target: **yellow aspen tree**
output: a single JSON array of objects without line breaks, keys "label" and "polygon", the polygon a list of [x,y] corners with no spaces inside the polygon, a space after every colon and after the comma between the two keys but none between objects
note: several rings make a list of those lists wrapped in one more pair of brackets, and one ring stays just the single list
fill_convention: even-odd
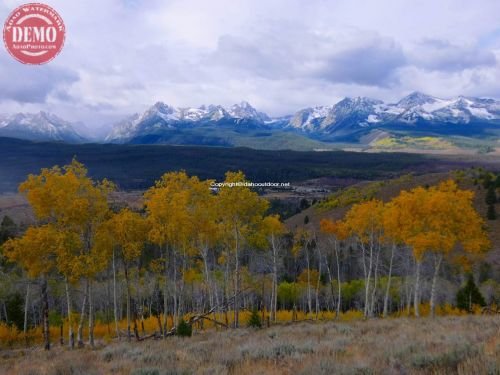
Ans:
[{"label": "yellow aspen tree", "polygon": [[[345,222],[339,220],[337,221],[333,221],[329,219],[323,219],[320,223],[320,230],[325,234],[329,235],[330,239],[333,243],[334,254],[336,259],[337,278],[338,296],[336,307],[336,317],[339,317],[341,309],[342,299],[341,283],[340,270],[340,261],[339,257],[340,249],[340,243],[346,240],[349,236],[349,230]],[[332,298],[334,298],[333,285],[333,280],[328,260],[326,263],[330,286],[332,289]]]},{"label": "yellow aspen tree", "polygon": [[423,245],[426,250],[434,255],[434,271],[432,279],[430,300],[431,314],[435,315],[435,305],[436,285],[441,263],[444,258],[449,258],[454,250],[459,246],[467,253],[477,254],[482,252],[488,248],[490,244],[484,228],[484,222],[473,206],[474,192],[466,190],[461,190],[453,180],[447,180],[435,187],[431,187],[428,191],[428,198],[424,205],[426,216],[426,230],[427,238]]},{"label": "yellow aspen tree", "polygon": [[[189,177],[184,171],[167,173],[151,188],[144,194],[148,222],[150,229],[148,235],[149,240],[160,247],[164,264],[165,279],[164,292],[164,332],[167,332],[167,304],[168,282],[168,258],[170,253],[173,284],[173,308],[174,322],[177,326],[180,306],[179,283],[182,291],[183,279],[178,277],[178,263],[180,251],[184,258],[190,248],[190,243],[197,229],[193,220],[195,202],[200,191],[206,189],[209,193],[209,181],[201,184],[197,177]],[[182,261],[183,268],[186,262]]]},{"label": "yellow aspen tree", "polygon": [[235,266],[233,298],[234,308],[234,326],[239,327],[239,294],[241,281],[240,272],[240,265],[239,261],[240,253],[247,241],[258,228],[270,203],[245,186],[228,185],[230,184],[243,183],[247,181],[244,174],[241,172],[227,172],[225,178],[226,185],[221,187],[217,197],[217,201],[221,211],[221,222],[225,236],[225,242],[228,250],[233,253]]},{"label": "yellow aspen tree", "polygon": [[375,275],[374,284],[372,292],[372,302],[373,302],[376,288],[378,257],[380,250],[380,241],[382,234],[382,224],[383,202],[375,199],[358,204],[353,205],[346,215],[345,219],[350,235],[354,236],[361,248],[362,252],[362,258],[365,282],[364,316],[367,317],[373,314],[372,304],[370,301],[369,295],[373,270],[375,267]]},{"label": "yellow aspen tree", "polygon": [[67,246],[59,249],[60,253],[58,257],[57,268],[65,278],[69,326],[69,346],[74,347],[74,337],[71,319],[71,300],[68,284],[75,283],[84,277],[87,281],[88,290],[85,294],[81,317],[79,324],[78,335],[79,345],[83,345],[82,331],[83,317],[87,299],[89,307],[89,343],[94,346],[93,332],[94,320],[92,294],[92,279],[95,275],[106,267],[106,261],[101,254],[92,250],[95,235],[99,225],[109,216],[108,197],[109,193],[114,190],[114,185],[107,180],[95,181],[87,175],[87,169],[80,163],[74,159],[72,163],[61,168],[57,166],[50,168],[42,169],[39,175],[29,175],[26,181],[19,186],[19,191],[25,195],[38,221],[51,223],[60,232],[64,233],[67,238],[74,238]]},{"label": "yellow aspen tree", "polygon": [[262,233],[266,239],[271,248],[272,254],[272,269],[273,275],[271,293],[271,319],[274,323],[277,321],[276,314],[277,310],[278,290],[278,263],[280,247],[280,239],[286,232],[286,228],[280,219],[279,215],[272,215],[264,217],[262,224]]},{"label": "yellow aspen tree", "polygon": [[[127,338],[131,340],[131,299],[130,270],[132,263],[141,256],[147,237],[147,222],[141,215],[125,208],[113,216],[102,225],[98,235],[99,241],[96,241],[96,249],[104,252],[111,253],[114,260],[118,255],[122,260],[126,285],[126,305],[127,327]],[[117,325],[117,317],[116,286],[114,286],[114,303],[115,329]],[[134,318],[134,323],[136,334],[137,332],[136,321]]]},{"label": "yellow aspen tree", "polygon": [[432,254],[434,262],[434,270],[432,280],[430,302],[432,316],[435,312],[435,303],[436,285],[439,272],[443,259],[450,258],[454,251],[459,249],[469,254],[479,254],[485,251],[490,245],[484,226],[484,222],[472,205],[474,193],[467,190],[461,190],[453,180],[442,181],[438,186],[427,189],[419,187],[407,192],[403,192],[392,202],[399,207],[404,223],[401,227],[401,234],[406,244],[412,247],[417,266],[417,271],[415,289],[415,315],[419,316],[419,267],[426,254]]},{"label": "yellow aspen tree", "polygon": [[405,226],[403,213],[398,206],[391,202],[385,205],[382,217],[383,227],[384,232],[383,237],[384,242],[391,248],[387,283],[384,297],[383,310],[382,316],[385,317],[388,315],[388,311],[389,297],[391,285],[394,258],[396,249],[404,244],[404,236],[403,229]]},{"label": "yellow aspen tree", "polygon": [[304,253],[306,262],[306,279],[308,311],[308,313],[312,313],[312,305],[311,284],[312,276],[311,267],[311,263],[310,250],[313,245],[314,237],[313,233],[309,230],[300,228],[295,231],[294,236],[294,245],[292,251],[293,255],[296,256],[302,251]]},{"label": "yellow aspen tree", "polygon": [[[222,237],[220,219],[220,210],[216,201],[216,197],[210,189],[213,180],[208,180],[204,181],[194,181],[192,188],[193,192],[191,202],[191,217],[193,233],[190,236],[192,242],[191,247],[200,255],[203,260],[203,272],[205,287],[207,291],[210,310],[219,305],[217,294],[213,285],[213,282],[210,276],[209,262],[210,250],[215,248],[220,241]],[[216,312],[215,309],[213,319],[216,320]]]},{"label": "yellow aspen tree", "polygon": [[51,274],[56,270],[56,260],[59,248],[63,239],[61,235],[53,225],[48,224],[40,227],[29,227],[21,238],[10,239],[2,246],[4,255],[10,261],[19,264],[27,273],[30,278],[41,277],[42,311],[44,346],[44,350],[50,350],[49,307],[47,285],[47,280]]},{"label": "yellow aspen tree", "polygon": [[420,316],[419,306],[420,304],[420,288],[421,266],[425,252],[425,248],[421,239],[425,239],[425,220],[426,212],[422,207],[427,195],[427,190],[422,187],[418,187],[408,191],[402,191],[396,198],[392,199],[390,203],[393,207],[394,212],[398,214],[398,219],[399,233],[393,231],[393,235],[400,236],[404,243],[411,248],[415,261],[415,278],[413,296],[414,316]]}]

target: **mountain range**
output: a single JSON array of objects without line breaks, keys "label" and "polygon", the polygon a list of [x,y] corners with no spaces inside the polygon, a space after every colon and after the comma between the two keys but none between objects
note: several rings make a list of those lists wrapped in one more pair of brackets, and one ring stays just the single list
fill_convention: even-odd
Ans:
[{"label": "mountain range", "polygon": [[[216,105],[176,108],[161,102],[156,103],[142,114],[135,114],[116,123],[102,142],[128,144],[180,144],[234,146],[246,146],[256,148],[294,148],[299,149],[330,148],[336,144],[369,144],[386,137],[464,137],[497,141],[500,134],[500,102],[495,100],[460,96],[452,99],[442,99],[418,92],[414,92],[395,103],[389,103],[364,97],[346,98],[331,106],[319,106],[302,109],[289,116],[273,117],[257,110],[245,101],[229,107]],[[76,131],[79,125],[70,123],[52,114],[41,112],[37,114],[17,114],[9,116],[0,116],[0,135],[38,141],[45,140],[79,143],[87,140]]]}]

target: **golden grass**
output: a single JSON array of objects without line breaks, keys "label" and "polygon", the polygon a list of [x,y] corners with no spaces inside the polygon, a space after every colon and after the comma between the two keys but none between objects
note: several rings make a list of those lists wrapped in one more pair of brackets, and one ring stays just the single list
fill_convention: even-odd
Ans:
[{"label": "golden grass", "polygon": [[[363,312],[359,310],[351,310],[342,312],[337,319],[335,311],[320,311],[317,316],[313,313],[307,313],[303,311],[278,310],[276,316],[278,324],[305,321],[334,321],[349,322],[364,319]],[[6,348],[10,349],[25,346],[27,340],[30,345],[41,345],[43,337],[41,326],[31,330],[25,335],[14,326],[10,326],[0,322],[0,348]],[[94,330],[94,337],[106,343],[110,342],[116,337],[114,322],[104,323],[96,320]],[[144,336],[159,332],[158,317],[151,316],[144,319],[137,319],[137,328],[140,336]],[[437,306],[436,311],[436,316],[464,316],[468,313],[449,304]],[[61,334],[60,326],[50,326],[51,341],[55,342],[59,341]],[[215,324],[211,321],[206,320],[201,324],[197,324],[193,329],[204,330],[215,329]],[[390,318],[411,317],[415,314],[412,307],[408,315],[408,310],[393,313]],[[430,307],[428,303],[421,303],[420,308],[420,313],[422,317],[430,316]],[[243,326],[250,316],[250,311],[244,310],[239,312],[239,320]],[[217,313],[209,317],[226,324],[226,313]],[[258,313],[262,320],[262,324],[266,325],[270,315],[268,311],[262,311]],[[118,325],[122,335],[127,329],[127,320],[121,320]],[[230,310],[227,314],[227,322],[230,327],[234,321],[234,312]],[[68,327],[66,318],[63,328],[63,339],[66,340],[68,335]],[[76,336],[78,316],[73,317],[73,329]],[[481,315],[481,306],[474,306],[473,313],[477,315]],[[169,330],[173,325],[173,317],[168,315],[167,324]],[[86,321],[83,331],[84,338],[88,336],[88,326]],[[193,314],[185,314],[184,318],[187,322]],[[131,329],[133,333],[134,322],[131,321]],[[496,305],[492,305],[493,310],[496,310]],[[160,316],[161,322],[164,316]]]}]

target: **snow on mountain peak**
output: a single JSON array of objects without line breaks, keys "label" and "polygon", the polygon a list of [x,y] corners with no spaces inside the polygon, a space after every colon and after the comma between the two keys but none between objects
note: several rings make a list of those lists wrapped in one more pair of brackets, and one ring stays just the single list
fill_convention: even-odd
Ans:
[{"label": "snow on mountain peak", "polygon": [[12,137],[30,140],[45,141],[53,141],[80,142],[84,140],[75,130],[72,123],[66,121],[51,113],[41,111],[37,113],[19,113],[9,116],[2,116],[0,119],[0,136]]},{"label": "snow on mountain peak", "polygon": [[481,99],[466,97],[459,97],[451,99],[443,99],[425,94],[417,91],[410,94],[393,104],[387,104],[382,101],[365,97],[347,97],[332,105],[305,108],[290,116],[279,118],[272,118],[257,110],[246,101],[227,107],[218,105],[178,108],[159,102],[148,109],[143,115],[125,120],[115,125],[107,140],[124,140],[153,131],[158,132],[172,128],[179,129],[185,126],[194,126],[218,122],[223,120],[231,121],[236,127],[243,123],[239,120],[251,120],[264,126],[302,130],[310,133],[315,132],[332,134],[339,131],[346,133],[356,129],[394,124],[415,124],[420,121],[447,123],[468,123],[474,120],[483,121],[500,120],[500,103],[492,99]]},{"label": "snow on mountain peak", "polygon": [[433,97],[426,94],[420,93],[422,92],[415,91],[400,100],[397,104],[398,107],[407,108],[424,105],[425,104],[430,104],[436,102],[436,98]]},{"label": "snow on mountain peak", "polygon": [[228,109],[228,113],[234,118],[249,119],[260,121],[266,121],[271,119],[265,113],[259,112],[252,106],[246,101],[243,101],[238,104],[234,104]]}]

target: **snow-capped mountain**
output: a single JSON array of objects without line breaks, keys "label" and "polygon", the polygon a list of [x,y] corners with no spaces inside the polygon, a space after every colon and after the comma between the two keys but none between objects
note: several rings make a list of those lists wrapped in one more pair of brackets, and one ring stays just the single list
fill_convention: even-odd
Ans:
[{"label": "snow-capped mountain", "polygon": [[110,133],[106,136],[106,140],[112,140],[125,139],[129,137],[129,135],[134,133],[141,117],[140,115],[136,113],[131,116],[124,119],[114,124]]},{"label": "snow-capped mountain", "polygon": [[145,135],[158,134],[164,131],[174,130],[180,130],[200,126],[214,125],[225,126],[262,125],[274,122],[269,116],[264,113],[258,111],[248,103],[243,101],[228,108],[218,105],[214,105],[202,106],[198,108],[186,107],[175,108],[164,103],[158,102],[148,109],[141,115],[136,114],[115,124],[110,134],[106,137],[106,141],[115,142],[125,142],[137,137],[141,137]]},{"label": "snow-capped mountain", "polygon": [[269,121],[270,117],[266,114],[262,112],[259,112],[246,101],[242,101],[241,103],[231,106],[228,110],[229,115],[234,118],[245,119],[250,119],[263,122]]},{"label": "snow-capped mountain", "polygon": [[453,99],[442,99],[423,94],[415,91],[394,104],[386,104],[382,101],[359,97],[354,99],[346,98],[332,106],[319,107],[307,109],[297,112],[288,126],[306,131],[329,133],[334,133],[346,128],[361,128],[422,123],[437,124],[467,124],[473,122],[484,122],[500,120],[500,102],[490,99],[466,98],[461,96]]},{"label": "snow-capped mountain", "polygon": [[79,143],[85,140],[75,129],[73,124],[60,118],[53,114],[42,111],[38,113],[20,113],[8,116],[8,115],[0,116],[0,136],[17,138],[38,141],[56,141],[72,143]]},{"label": "snow-capped mountain", "polygon": [[[375,131],[392,134],[408,131],[425,135],[497,136],[500,129],[500,101],[460,96],[456,98],[444,99],[414,92],[394,103],[389,103],[364,97],[345,98],[335,104],[302,109],[289,116],[273,118],[244,102],[227,107],[216,105],[196,107],[174,107],[159,101],[141,114],[135,114],[114,124],[104,141],[114,143],[156,143],[218,145],[253,144],[256,140],[246,143],[249,138],[261,137],[265,140],[277,135],[288,139],[292,136],[305,137],[320,141],[359,142],[363,136]],[[0,136],[40,141],[59,141],[72,143],[85,141],[83,134],[89,139],[98,140],[80,123],[71,123],[49,113],[41,112],[36,114],[0,115]],[[245,142],[234,141],[243,137]]]},{"label": "snow-capped mountain", "polygon": [[[218,134],[228,128],[241,133],[246,129],[259,129],[265,131],[279,131],[299,133],[311,138],[329,140],[354,140],[374,129],[389,130],[396,127],[425,131],[431,127],[434,132],[458,133],[465,131],[460,126],[479,123],[491,125],[496,127],[500,126],[500,102],[490,99],[467,98],[462,96],[451,99],[442,99],[418,92],[414,92],[395,103],[385,103],[379,100],[364,97],[346,98],[333,105],[312,107],[303,109],[290,116],[273,118],[257,110],[245,101],[227,108],[217,105],[204,106],[197,108],[176,108],[160,102],[152,106],[141,115],[135,115],[116,124],[105,140],[111,142],[165,143],[183,141],[182,135],[185,134],[189,142],[197,142],[193,129],[211,129],[210,137],[223,137]],[[220,144],[220,138],[215,143]]]},{"label": "snow-capped mountain", "polygon": [[348,127],[354,124],[362,124],[366,122],[372,122],[372,114],[376,112],[376,106],[380,105],[384,102],[367,98],[358,97],[356,98],[346,98],[334,105],[330,106],[323,106],[305,109],[296,113],[289,124],[290,127],[311,132],[321,132],[332,133]]}]

